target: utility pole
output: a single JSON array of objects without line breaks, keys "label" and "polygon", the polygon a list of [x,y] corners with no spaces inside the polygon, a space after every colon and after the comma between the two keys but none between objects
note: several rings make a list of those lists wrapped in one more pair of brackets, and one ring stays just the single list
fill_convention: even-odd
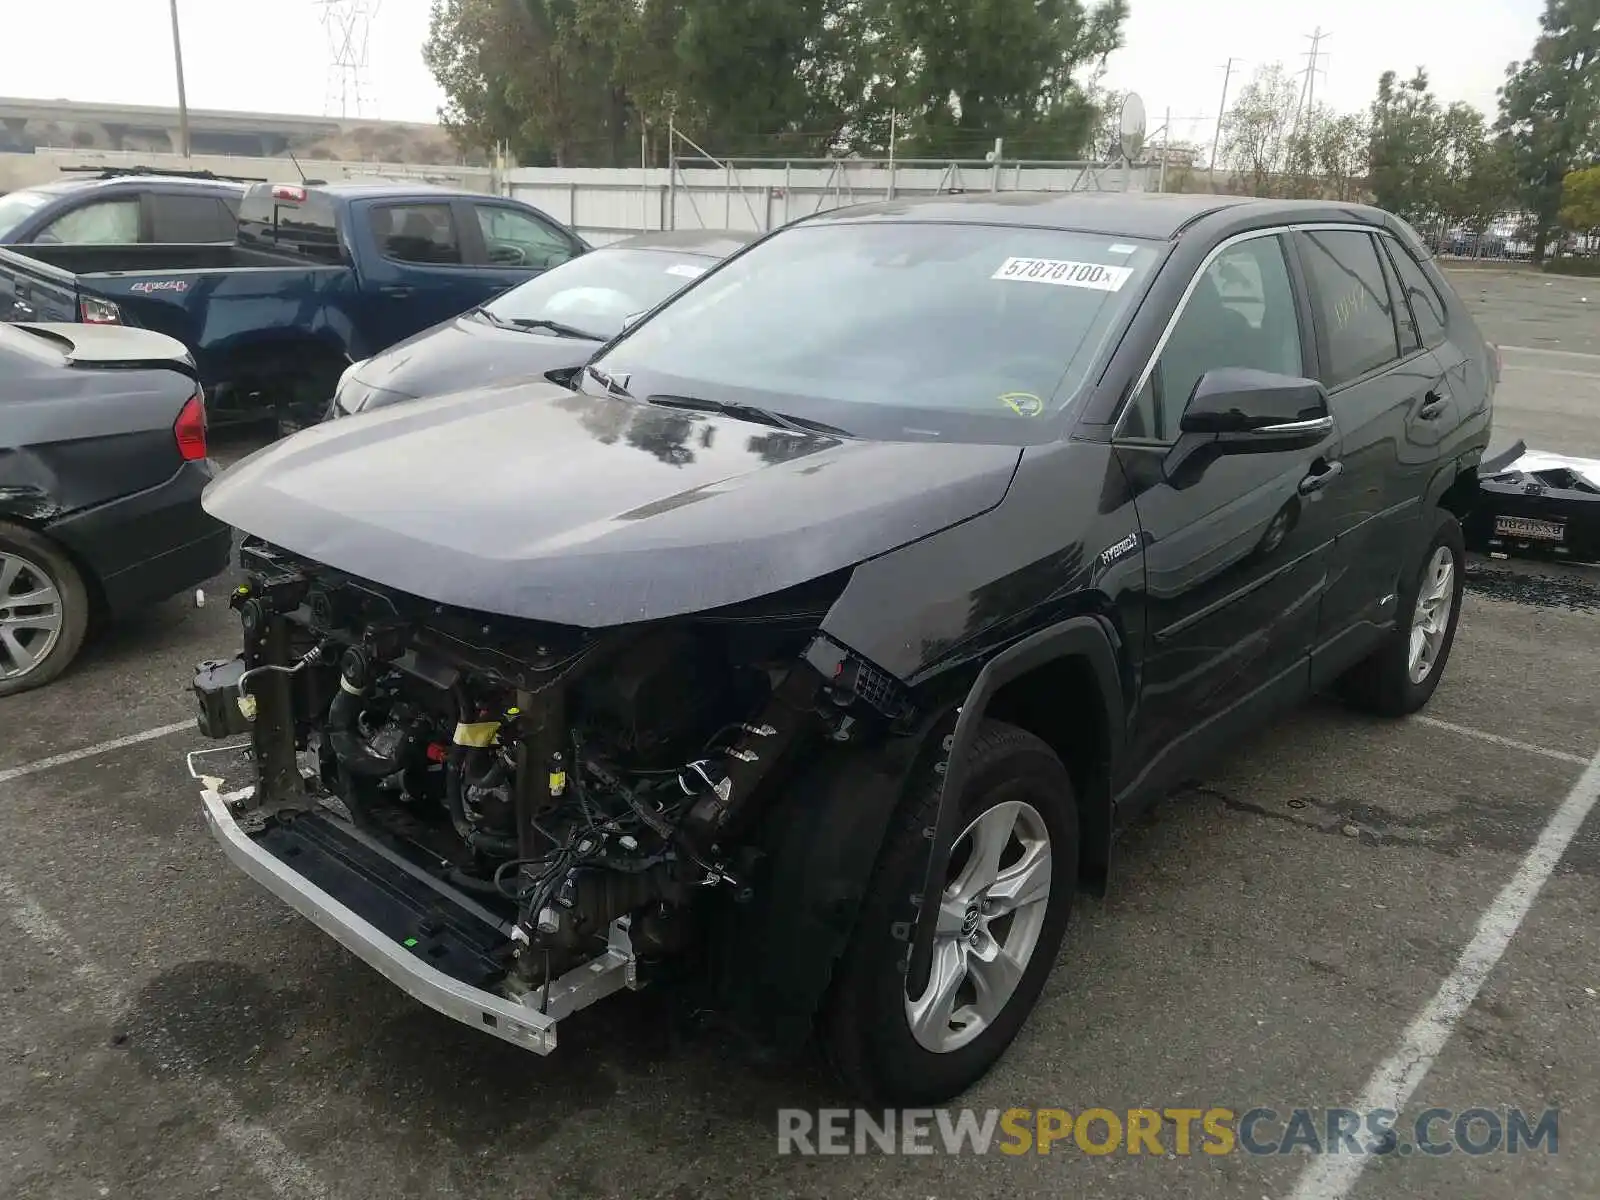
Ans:
[{"label": "utility pole", "polygon": [[1225,119],[1226,103],[1232,69],[1237,59],[1231,56],[1224,65],[1225,72],[1210,160],[1210,173],[1213,192],[1215,190],[1215,174],[1221,134]]},{"label": "utility pole", "polygon": [[887,151],[888,157],[887,167],[888,177],[886,195],[889,200],[895,199],[895,145],[897,138],[897,108],[891,108]]},{"label": "utility pole", "polygon": [[1170,106],[1165,111],[1163,130],[1162,155],[1159,171],[1158,184],[1158,192],[1164,193],[1167,167],[1170,151],[1171,111]]},{"label": "utility pole", "polygon": [[179,24],[178,0],[169,0],[171,20],[174,61],[176,73],[180,136],[180,152],[186,160],[191,157],[191,145],[185,83]]}]

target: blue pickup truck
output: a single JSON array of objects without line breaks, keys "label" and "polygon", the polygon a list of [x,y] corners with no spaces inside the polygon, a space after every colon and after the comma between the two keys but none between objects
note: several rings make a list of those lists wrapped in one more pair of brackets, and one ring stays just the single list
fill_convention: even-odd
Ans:
[{"label": "blue pickup truck", "polygon": [[422,185],[391,183],[257,184],[243,194],[235,242],[203,245],[55,244],[0,247],[0,321],[70,321],[143,327],[172,336],[188,346],[199,367],[211,412],[219,418],[274,416],[291,425],[320,415],[346,367],[590,249],[578,236],[534,208],[513,200]]}]

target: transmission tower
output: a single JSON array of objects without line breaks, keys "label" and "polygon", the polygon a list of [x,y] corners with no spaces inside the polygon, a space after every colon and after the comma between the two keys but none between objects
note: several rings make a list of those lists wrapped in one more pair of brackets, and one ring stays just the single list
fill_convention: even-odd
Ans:
[{"label": "transmission tower", "polygon": [[1316,80],[1319,70],[1326,77],[1326,69],[1319,67],[1319,59],[1327,56],[1321,50],[1321,43],[1331,35],[1318,26],[1312,35],[1305,35],[1311,43],[1310,49],[1302,55],[1307,59],[1307,65],[1302,73],[1303,79],[1295,120],[1297,128],[1306,112],[1314,106]]},{"label": "transmission tower", "polygon": [[366,81],[371,24],[381,8],[382,0],[312,0],[313,5],[321,11],[321,19],[328,39],[329,57],[324,113],[329,116],[347,117],[375,116],[375,107]]}]

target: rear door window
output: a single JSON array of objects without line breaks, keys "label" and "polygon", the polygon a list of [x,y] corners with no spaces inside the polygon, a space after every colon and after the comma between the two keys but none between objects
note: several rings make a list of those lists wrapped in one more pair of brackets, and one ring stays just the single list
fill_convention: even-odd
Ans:
[{"label": "rear door window", "polygon": [[374,209],[375,233],[386,257],[401,262],[435,265],[454,265],[463,263],[460,240],[449,204],[399,204]]},{"label": "rear door window", "polygon": [[163,193],[153,193],[148,197],[151,217],[151,241],[159,243],[201,243],[234,241],[235,222],[232,214],[220,200],[212,196]]},{"label": "rear door window", "polygon": [[132,244],[140,242],[140,202],[137,196],[91,203],[77,208],[54,221],[38,234],[35,240],[39,242],[66,244]]},{"label": "rear door window", "polygon": [[1400,284],[1416,324],[1422,345],[1432,347],[1445,337],[1446,313],[1444,303],[1437,290],[1417,262],[1397,240],[1383,234],[1382,240],[1398,272]]},{"label": "rear door window", "polygon": [[1355,230],[1319,230],[1302,232],[1301,246],[1313,307],[1325,342],[1324,383],[1333,388],[1400,358],[1400,345],[1394,307],[1372,234]]}]

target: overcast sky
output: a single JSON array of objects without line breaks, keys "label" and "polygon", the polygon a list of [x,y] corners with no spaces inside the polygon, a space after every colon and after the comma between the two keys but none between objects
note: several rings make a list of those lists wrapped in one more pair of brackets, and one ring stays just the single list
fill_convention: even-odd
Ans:
[{"label": "overcast sky", "polygon": [[[1465,100],[1491,113],[1506,62],[1526,54],[1534,39],[1543,0],[1132,0],[1124,48],[1112,58],[1106,82],[1142,93],[1153,134],[1170,105],[1175,139],[1210,140],[1228,57],[1237,58],[1230,95],[1262,64],[1278,60],[1296,73],[1304,69],[1312,31],[1320,24],[1328,33],[1319,62],[1316,96],[1346,110],[1369,104],[1380,72],[1391,67],[1404,75],[1425,64],[1442,100]],[[0,95],[168,105],[176,103],[167,0],[0,0],[0,26],[10,47],[29,47],[29,54],[6,53],[0,72]],[[327,110],[328,43],[315,2],[306,0],[180,0],[188,97],[191,107],[317,114]],[[434,120],[441,98],[419,55],[427,30],[428,0],[384,0],[371,28],[367,77],[372,113],[385,119]]]}]

